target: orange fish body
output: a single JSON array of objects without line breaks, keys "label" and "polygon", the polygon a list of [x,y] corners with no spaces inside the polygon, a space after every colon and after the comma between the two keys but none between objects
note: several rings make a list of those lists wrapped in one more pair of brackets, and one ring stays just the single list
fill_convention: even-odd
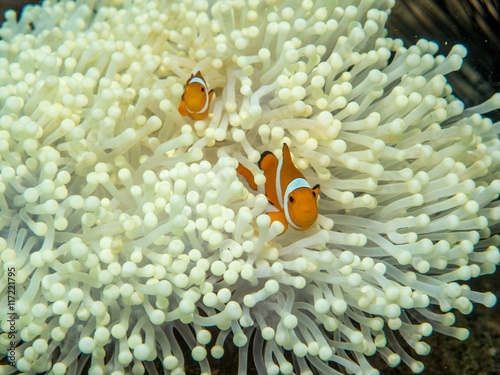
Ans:
[{"label": "orange fish body", "polygon": [[195,120],[202,120],[207,116],[209,109],[211,100],[213,96],[213,90],[208,91],[207,85],[200,71],[198,71],[194,76],[192,75],[186,83],[179,107],[179,111],[182,116],[188,116]]},{"label": "orange fish body", "polygon": [[[289,225],[295,229],[300,231],[309,229],[312,224],[316,221],[318,214],[317,200],[319,195],[319,185],[311,187],[302,174],[293,163],[289,149],[287,145],[283,143],[283,157],[279,161],[274,154],[268,151],[263,153],[259,162],[259,168],[263,170],[266,178],[265,187],[265,193],[270,203],[276,207],[279,211],[267,213],[271,218],[271,222],[278,221],[282,223],[286,231]],[[249,183],[251,187],[255,186],[254,182],[249,180],[250,171],[243,166],[239,165],[236,171],[245,177]]]}]

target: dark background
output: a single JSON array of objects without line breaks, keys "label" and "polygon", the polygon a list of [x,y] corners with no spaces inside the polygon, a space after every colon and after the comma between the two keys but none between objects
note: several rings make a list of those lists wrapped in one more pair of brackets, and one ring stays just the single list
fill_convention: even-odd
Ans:
[{"label": "dark background", "polygon": [[[437,42],[440,46],[439,54],[447,54],[453,45],[459,43],[464,45],[469,52],[461,71],[447,76],[455,94],[469,107],[479,104],[496,92],[500,92],[500,41],[499,0],[398,0],[387,26],[390,37],[402,38],[407,46],[412,45],[422,38]],[[436,333],[425,339],[432,347],[431,353],[425,357],[412,356],[422,361],[425,365],[424,374],[465,375],[500,375],[500,303],[491,309],[476,304],[472,313],[464,317],[458,312],[455,326],[469,328],[470,337],[464,342]],[[233,375],[237,373],[237,350],[228,349],[221,361],[211,361],[214,375]],[[494,275],[484,276],[469,283],[474,291],[491,291],[500,298],[500,272]],[[375,355],[368,360],[379,369],[382,375],[400,375],[413,374],[403,363],[395,369],[389,368],[379,356]],[[41,1],[29,0],[0,0],[0,23],[3,22],[3,12],[8,9],[14,9],[19,12],[25,4],[37,4]],[[187,375],[193,375],[200,372],[192,362],[186,370]],[[499,110],[489,115],[499,121]],[[252,365],[248,372],[249,375],[256,373]],[[412,354],[410,348],[407,353]]]}]

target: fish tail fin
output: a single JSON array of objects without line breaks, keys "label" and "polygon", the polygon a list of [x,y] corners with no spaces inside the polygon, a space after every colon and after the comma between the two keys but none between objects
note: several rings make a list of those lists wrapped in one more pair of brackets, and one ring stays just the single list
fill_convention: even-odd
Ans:
[{"label": "fish tail fin", "polygon": [[236,169],[237,173],[241,175],[245,178],[249,185],[253,190],[257,190],[257,186],[254,180],[254,176],[251,171],[239,163],[238,162],[238,166]]},{"label": "fish tail fin", "polygon": [[258,163],[258,165],[260,169],[265,171],[270,169],[274,166],[272,165],[277,165],[277,160],[276,156],[270,151],[266,151],[261,154],[261,157]]}]

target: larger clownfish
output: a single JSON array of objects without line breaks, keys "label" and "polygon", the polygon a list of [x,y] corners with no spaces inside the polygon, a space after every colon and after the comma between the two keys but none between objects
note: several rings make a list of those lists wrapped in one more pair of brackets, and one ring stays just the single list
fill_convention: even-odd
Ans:
[{"label": "larger clownfish", "polygon": [[185,86],[178,110],[182,116],[188,116],[195,120],[202,120],[207,116],[211,100],[213,96],[213,90],[208,91],[207,84],[199,70],[194,76],[192,74]]},{"label": "larger clownfish", "polygon": [[[317,202],[319,195],[320,188],[318,184],[312,188],[301,173],[293,163],[289,149],[287,144],[283,144],[283,155],[282,159],[278,159],[272,152],[267,151],[262,154],[258,164],[260,169],[264,171],[264,176],[266,177],[265,188],[265,193],[270,203],[276,207],[279,211],[267,213],[271,217],[271,222],[278,221],[282,223],[286,232],[289,225],[295,229],[300,231],[309,229],[312,224],[316,221],[318,214],[318,207]],[[243,176],[255,191],[256,185],[254,181],[252,173],[246,168],[239,164],[236,171]]]}]

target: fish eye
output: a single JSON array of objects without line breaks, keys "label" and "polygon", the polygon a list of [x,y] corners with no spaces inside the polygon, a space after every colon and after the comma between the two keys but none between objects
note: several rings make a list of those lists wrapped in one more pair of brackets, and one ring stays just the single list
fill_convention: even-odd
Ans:
[{"label": "fish eye", "polygon": [[201,91],[204,92],[205,91],[204,87],[201,87]]},{"label": "fish eye", "polygon": [[294,202],[294,200],[292,196],[289,196],[289,202],[292,203]]}]

